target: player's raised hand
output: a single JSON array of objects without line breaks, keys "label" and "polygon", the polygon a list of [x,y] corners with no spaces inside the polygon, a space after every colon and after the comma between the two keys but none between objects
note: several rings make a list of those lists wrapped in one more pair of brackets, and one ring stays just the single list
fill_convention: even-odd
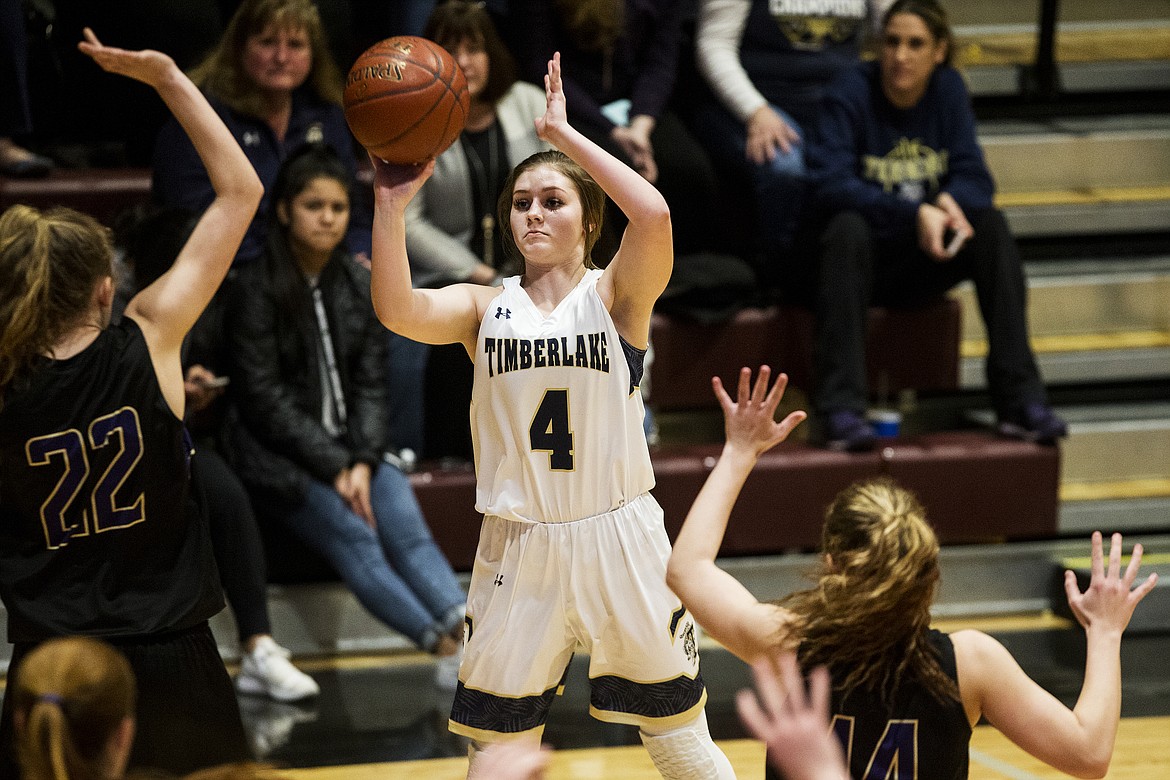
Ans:
[{"label": "player's raised hand", "polygon": [[389,163],[370,153],[369,158],[374,170],[374,190],[376,196],[386,197],[405,206],[417,193],[433,173],[435,165],[434,159],[418,165]]},{"label": "player's raised hand", "polygon": [[712,378],[712,386],[723,411],[725,423],[725,434],[727,445],[734,448],[744,448],[757,456],[786,439],[793,429],[808,416],[804,411],[794,411],[777,423],[774,418],[776,410],[783,396],[788,379],[786,374],[781,373],[769,390],[770,366],[760,366],[754,387],[751,382],[751,368],[745,367],[740,370],[736,401],[731,399],[718,376]]},{"label": "player's raised hand", "polygon": [[149,50],[136,51],[107,46],[101,43],[92,29],[86,27],[83,32],[85,40],[78,43],[79,50],[94,60],[100,67],[109,72],[129,77],[157,88],[167,79],[175,75],[179,70],[171,57],[159,51]]},{"label": "player's raised hand", "polygon": [[1130,562],[1122,575],[1121,569],[1122,537],[1118,532],[1112,535],[1107,568],[1104,559],[1102,534],[1094,531],[1091,542],[1091,578],[1088,588],[1082,593],[1078,588],[1075,575],[1072,571],[1065,571],[1065,587],[1070,607],[1079,622],[1086,630],[1114,630],[1120,633],[1128,624],[1136,606],[1155,586],[1158,574],[1152,573],[1137,587],[1133,588],[1140,566],[1143,549],[1141,544],[1135,544]]},{"label": "player's raised hand", "polygon": [[545,114],[536,119],[535,127],[539,138],[547,142],[553,143],[555,135],[560,128],[567,124],[567,111],[561,72],[561,62],[560,53],[556,52],[548,64],[548,71],[544,79],[546,94],[546,110]]}]

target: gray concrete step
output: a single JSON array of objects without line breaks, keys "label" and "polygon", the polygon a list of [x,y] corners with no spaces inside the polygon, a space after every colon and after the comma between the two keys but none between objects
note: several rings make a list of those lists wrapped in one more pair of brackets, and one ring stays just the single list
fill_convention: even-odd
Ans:
[{"label": "gray concrete step", "polygon": [[[1028,315],[1033,343],[1043,373],[1048,383],[1077,383],[1170,377],[1170,255],[1141,258],[1107,258],[1061,262],[1033,262],[1026,265],[1029,287]],[[961,386],[965,388],[984,388],[983,364],[986,351],[986,336],[972,283],[963,283],[952,292],[962,305],[963,331]]]},{"label": "gray concrete step", "polygon": [[[1106,528],[1129,533],[1170,532],[1170,401],[1143,402],[1061,406],[1057,410],[1069,424],[1069,436],[1061,442],[1061,506],[1057,529],[1062,535],[1076,535]],[[990,426],[995,418],[989,409],[970,411],[967,416],[977,423]]]},{"label": "gray concrete step", "polygon": [[[1015,234],[1022,237],[1109,234],[1160,231],[1170,227],[1170,115],[1131,115],[1056,119],[1044,121],[983,121],[979,127],[980,142],[997,184],[997,204],[1004,210]],[[1170,86],[1170,72],[1165,82]]]}]

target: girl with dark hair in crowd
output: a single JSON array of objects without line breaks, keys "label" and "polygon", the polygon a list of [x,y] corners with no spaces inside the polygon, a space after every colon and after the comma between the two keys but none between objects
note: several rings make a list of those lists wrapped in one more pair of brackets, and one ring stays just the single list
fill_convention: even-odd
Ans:
[{"label": "girl with dark hair in crowd", "polygon": [[373,615],[440,660],[436,683],[453,688],[463,633],[465,594],[430,531],[406,474],[384,459],[388,444],[388,399],[386,388],[386,333],[374,315],[370,297],[370,272],[342,247],[350,212],[350,185],[347,168],[327,146],[309,145],[294,153],[282,167],[273,188],[266,251],[262,261],[242,269],[231,289],[227,323],[233,398],[240,414],[231,428],[231,456],[256,505],[262,506],[304,543],[324,556]]},{"label": "girl with dark hair in crowd", "polygon": [[[191,72],[192,80],[207,96],[245,152],[267,189],[260,213],[268,213],[270,191],[283,160],[305,143],[327,143],[343,162],[352,179],[357,169],[353,138],[344,119],[342,107],[343,76],[329,50],[319,11],[313,0],[244,0],[234,12],[218,45]],[[153,167],[153,196],[164,205],[200,210],[210,202],[213,192],[191,145],[172,121],[161,129],[156,143]],[[237,265],[258,259],[264,248],[265,218],[254,219],[238,252]],[[369,216],[351,221],[347,244],[354,253],[369,252]]]},{"label": "girl with dark hair in crowd", "polygon": [[988,337],[987,382],[1001,435],[1052,445],[1067,433],[1067,425],[1052,409],[1030,344],[1027,321],[1027,283],[1018,250],[1003,213],[994,206],[995,185],[979,144],[971,100],[962,77],[951,65],[952,37],[946,13],[936,0],[897,0],[883,16],[878,59],[847,70],[826,90],[813,143],[808,145],[813,189],[806,242],[817,279],[815,289],[816,331],[814,405],[817,438],[831,449],[858,451],[873,449],[877,437],[866,419],[865,332],[868,306],[919,306],[967,279],[973,281]]}]

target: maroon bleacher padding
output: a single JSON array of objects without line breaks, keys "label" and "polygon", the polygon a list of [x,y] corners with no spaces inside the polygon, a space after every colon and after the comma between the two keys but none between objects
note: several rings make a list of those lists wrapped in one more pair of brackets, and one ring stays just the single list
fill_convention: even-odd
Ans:
[{"label": "maroon bleacher padding", "polygon": [[[853,481],[879,475],[882,467],[878,454],[849,454],[829,451],[801,443],[786,442],[763,455],[745,484],[731,515],[721,552],[727,556],[775,554],[791,550],[813,549],[819,546],[825,507],[838,492]],[[653,494],[663,507],[669,536],[673,540],[721,450],[721,445],[695,445],[660,448],[652,454],[657,484]]]},{"label": "maroon bleacher padding", "polygon": [[1060,448],[1007,439],[982,431],[956,431],[925,434],[903,443],[895,441],[882,450],[885,471],[902,485],[915,492],[923,503],[942,543],[951,544],[1051,538],[1058,533],[1060,470]]},{"label": "maroon bleacher padding", "polygon": [[[920,307],[903,309],[871,307],[868,313],[866,348],[866,372],[870,392],[875,394],[884,389],[892,395],[903,389],[922,391],[944,391],[958,389],[961,331],[961,307],[957,300],[947,296],[942,296]],[[784,360],[782,367],[795,386],[811,388],[813,372],[813,352],[815,341],[815,317],[810,309],[794,306],[783,306],[780,310],[779,350]]]},{"label": "maroon bleacher padding", "polygon": [[17,203],[44,209],[56,206],[66,206],[92,216],[107,226],[112,226],[116,217],[126,209],[149,202],[151,195],[151,170],[146,168],[115,168],[111,169],[56,169],[45,179],[13,179],[0,177],[0,212]]},{"label": "maroon bleacher padding", "polygon": [[702,325],[692,321],[659,313],[653,315],[651,323],[651,339],[654,355],[650,369],[651,379],[651,404],[656,411],[672,411],[697,408],[718,407],[711,389],[711,376],[719,375],[726,385],[733,387],[740,368],[744,366],[757,367],[765,363],[776,368],[780,360],[779,342],[780,324],[778,307],[767,308],[747,308],[740,311],[727,322],[714,325]]},{"label": "maroon bleacher padding", "polygon": [[435,539],[456,571],[470,571],[474,562],[482,516],[475,511],[475,473],[468,469],[436,469],[422,470],[411,474],[410,478],[424,515]]},{"label": "maroon bleacher padding", "polygon": [[[838,492],[855,481],[887,473],[920,497],[943,545],[1055,537],[1057,531],[1060,449],[1005,439],[985,431],[958,431],[887,440],[875,452],[862,454],[832,452],[799,442],[787,442],[764,454],[746,482],[733,511],[720,553],[725,556],[769,555],[794,550],[813,550],[819,546],[825,508]],[[435,469],[411,474],[411,480],[435,538],[457,571],[471,571],[481,519],[474,509],[474,475],[473,471]],[[720,444],[655,446],[652,453],[657,485],[652,493],[663,507],[668,534],[673,541],[722,448]]]},{"label": "maroon bleacher padding", "polygon": [[[710,376],[734,379],[740,367],[767,364],[788,374],[793,386],[811,389],[813,369],[814,315],[809,309],[789,305],[743,309],[725,323],[706,325],[656,312],[650,325],[653,350],[649,402],[655,411],[666,412],[693,409],[717,409],[717,403],[710,389]],[[920,308],[903,309],[870,308],[868,320],[867,373],[871,393],[884,390],[892,395],[901,390],[940,391],[957,390],[960,364],[961,310],[957,299],[941,297]]]}]

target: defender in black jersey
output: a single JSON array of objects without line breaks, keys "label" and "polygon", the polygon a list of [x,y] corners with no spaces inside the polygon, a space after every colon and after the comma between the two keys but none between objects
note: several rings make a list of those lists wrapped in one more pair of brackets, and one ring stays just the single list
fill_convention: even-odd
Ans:
[{"label": "defender in black jersey", "polygon": [[1122,536],[1114,534],[1106,567],[1100,533],[1092,535],[1093,579],[1082,594],[1071,571],[1066,574],[1066,596],[1086,632],[1088,648],[1084,685],[1072,711],[1027,676],[999,641],[979,631],[965,630],[949,636],[930,629],[930,610],[939,580],[938,541],[917,498],[886,477],[853,484],[841,492],[827,510],[823,536],[823,557],[815,586],[773,603],[762,603],[715,563],[734,501],[760,454],[784,440],[806,414],[794,411],[778,423],[773,419],[788,379],[782,373],[769,390],[770,368],[763,366],[753,386],[750,369],[741,369],[736,400],[732,400],[717,377],[712,382],[724,413],[727,443],[678,534],[668,568],[668,582],[707,633],[747,662],[785,650],[796,651],[803,667],[828,666],[833,678],[832,729],[840,739],[854,779],[966,778],[970,729],[982,716],[1028,753],[1062,771],[1080,776],[1102,776],[1108,770],[1120,711],[1120,638],[1137,604],[1155,586],[1156,574],[1134,588],[1143,549],[1136,544],[1130,565],[1121,572]]},{"label": "defender in black jersey", "polygon": [[[23,656],[50,637],[77,634],[101,637],[124,652],[140,682],[134,764],[181,772],[248,756],[232,688],[206,621],[224,605],[205,529],[189,493],[190,443],[182,423],[184,396],[179,354],[183,339],[223,278],[263,191],[248,160],[205,99],[168,56],[154,51],[134,52],[105,47],[88,31],[80,49],[105,69],[152,85],[193,139],[218,192],[169,272],[130,301],[121,324],[108,328],[113,290],[108,232],[92,218],[64,208],[43,212],[16,205],[0,216],[0,306],[5,324],[0,340],[0,590],[8,615],[8,637],[15,644],[8,674],[17,676]],[[11,704],[6,698],[0,733],[0,772],[12,777]]]}]

